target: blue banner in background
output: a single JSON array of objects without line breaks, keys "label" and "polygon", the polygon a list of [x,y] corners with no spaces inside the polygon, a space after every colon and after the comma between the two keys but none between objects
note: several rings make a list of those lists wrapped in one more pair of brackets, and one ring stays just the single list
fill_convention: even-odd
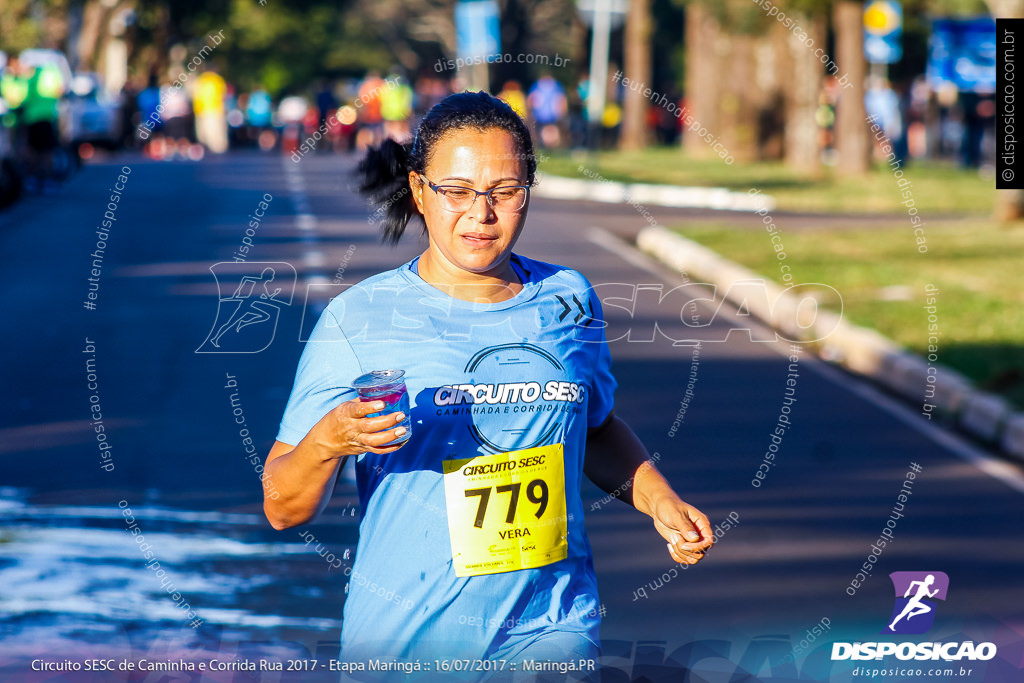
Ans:
[{"label": "blue banner in background", "polygon": [[466,60],[477,58],[490,58],[498,55],[501,50],[499,11],[497,3],[493,0],[462,0],[455,5],[455,16],[457,55],[459,59]]},{"label": "blue banner in background", "polygon": [[986,94],[994,92],[996,83],[996,23],[992,17],[978,17],[967,19],[937,19],[933,21],[926,72],[927,80],[934,89],[951,84],[964,91]]}]

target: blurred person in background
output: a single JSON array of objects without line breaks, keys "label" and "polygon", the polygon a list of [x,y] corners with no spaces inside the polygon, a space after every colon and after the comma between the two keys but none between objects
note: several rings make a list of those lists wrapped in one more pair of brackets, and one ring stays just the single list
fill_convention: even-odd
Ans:
[{"label": "blurred person in background", "polygon": [[20,196],[22,187],[21,177],[15,163],[15,136],[17,132],[16,122],[17,118],[16,112],[10,110],[8,101],[4,96],[4,80],[11,78],[7,70],[8,60],[7,54],[0,49],[0,208],[12,203]]},{"label": "blurred person in background", "polygon": [[680,125],[681,95],[674,84],[666,82],[662,87],[661,92],[667,93],[667,98],[670,103],[675,103],[678,107],[664,106],[652,102],[648,111],[650,124],[656,133],[658,143],[664,145],[673,145],[677,142]]},{"label": "blurred person in background", "polygon": [[[865,110],[872,123],[881,129],[890,143],[895,153],[895,161],[903,163],[905,154],[901,151],[906,149],[904,132],[905,131],[899,97],[892,87],[888,79],[872,75],[865,96]],[[876,155],[887,156],[880,151],[884,144],[885,140],[878,140],[872,135]]]},{"label": "blurred person in background", "polygon": [[356,151],[356,138],[358,129],[357,120],[357,113],[354,107],[350,105],[345,105],[340,107],[337,113],[338,124],[335,129],[336,131],[336,138],[332,138],[337,152],[343,151],[347,153]]},{"label": "blurred person in background", "polygon": [[432,74],[419,77],[415,84],[414,110],[417,116],[421,117],[434,106],[452,92],[450,84],[446,81],[436,77]]},{"label": "blurred person in background", "polygon": [[381,112],[381,92],[387,86],[376,71],[370,71],[360,85],[355,103],[359,128],[356,141],[358,150],[366,150],[369,146],[379,144],[383,139],[383,120]]},{"label": "blurred person in background", "polygon": [[380,109],[384,124],[384,135],[401,143],[410,139],[409,122],[413,112],[413,90],[404,79],[396,74],[389,74],[380,93]]},{"label": "blurred person in background", "polygon": [[125,82],[117,95],[118,109],[120,116],[120,136],[115,145],[115,149],[131,147],[134,143],[135,135],[135,129],[134,122],[138,113],[137,98],[142,89],[140,81],[134,79],[130,79]]},{"label": "blurred person in background", "polygon": [[837,163],[836,138],[836,113],[838,102],[842,89],[836,76],[826,76],[819,93],[818,106],[815,112],[815,120],[818,126],[819,140],[822,161],[825,165],[832,166]]},{"label": "blurred person in background", "polygon": [[309,109],[307,101],[303,97],[292,95],[280,100],[277,111],[278,120],[282,128],[281,137],[281,149],[286,154],[297,153],[304,137],[304,126],[303,122]]},{"label": "blurred person in background", "polygon": [[273,148],[276,141],[276,135],[272,126],[272,119],[273,107],[270,95],[263,88],[257,88],[248,95],[245,108],[246,123],[248,127],[247,136],[251,141],[256,141],[260,149],[265,151]]},{"label": "blurred person in background", "polygon": [[528,108],[526,96],[517,80],[511,80],[504,83],[502,90],[498,93],[497,97],[508,104],[524,121],[528,120]]},{"label": "blurred person in background", "polygon": [[246,121],[244,111],[247,105],[248,96],[244,93],[237,93],[232,85],[228,82],[225,99],[226,121],[228,128],[228,149],[248,146]]},{"label": "blurred person in background", "polygon": [[[49,63],[38,66],[25,66],[13,58],[8,66],[12,78],[4,84],[5,100],[10,108],[16,111],[17,124],[20,129],[22,160],[25,170],[24,187],[29,193],[40,189],[47,192],[55,192],[58,186],[54,171],[54,154],[60,144],[59,135],[59,102],[65,91],[65,85],[59,67]],[[10,106],[20,98],[20,103],[15,107]]]},{"label": "blurred person in background", "polygon": [[[338,102],[334,95],[330,81],[326,79],[321,79],[314,100],[318,116],[317,129],[327,132],[328,128],[327,122],[330,115],[335,112],[338,106]],[[328,151],[327,146],[323,146],[323,151]]]},{"label": "blurred person in background", "polygon": [[167,147],[165,151],[153,145],[152,149],[157,153],[155,157],[171,160],[177,155],[184,159],[189,158],[189,148],[192,142],[192,137],[194,129],[192,119],[192,107],[188,96],[184,89],[165,84],[161,89],[161,101],[164,107],[163,116]]},{"label": "blurred person in background", "polygon": [[561,143],[561,135],[560,126],[567,112],[567,100],[563,87],[549,74],[543,74],[529,91],[528,102],[531,115],[537,127],[538,137],[542,147],[558,147]]},{"label": "blurred person in background", "polygon": [[926,78],[923,74],[914,78],[908,89],[905,106],[907,126],[908,156],[915,158],[923,158],[928,154],[927,143],[927,122],[931,92]]},{"label": "blurred person in background", "polygon": [[589,90],[589,74],[585,71],[578,81],[576,87],[571,90],[568,97],[568,107],[570,146],[575,149],[586,147],[588,129],[586,103]]},{"label": "blurred person in background", "polygon": [[148,79],[147,87],[140,91],[136,98],[136,106],[138,110],[140,122],[152,122],[153,126],[148,136],[141,142],[144,149],[153,144],[163,145],[164,127],[164,122],[157,109],[160,102],[160,90],[156,73],[151,73]]},{"label": "blurred person in background", "polygon": [[224,79],[212,69],[207,69],[198,77],[193,95],[194,104],[196,140],[211,152],[218,154],[226,152],[228,148],[227,125],[225,99],[228,90]]},{"label": "blurred person in background", "polygon": [[985,159],[983,147],[986,132],[993,128],[996,111],[995,97],[993,93],[981,94],[970,91],[960,91],[959,96],[959,103],[962,108],[963,116],[963,132],[960,148],[960,164],[966,168],[979,168]]},{"label": "blurred person in background", "polygon": [[24,132],[20,114],[20,109],[26,97],[28,88],[27,80],[24,76],[23,69],[17,56],[10,55],[0,77],[0,96],[3,100],[7,111],[4,122],[12,132],[12,143],[19,160],[24,153]]}]

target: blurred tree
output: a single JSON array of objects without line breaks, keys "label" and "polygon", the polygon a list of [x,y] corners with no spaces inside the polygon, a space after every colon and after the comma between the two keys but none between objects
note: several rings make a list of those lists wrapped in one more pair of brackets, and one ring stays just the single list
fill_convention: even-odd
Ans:
[{"label": "blurred tree", "polygon": [[837,154],[837,171],[844,176],[866,174],[870,168],[871,139],[866,121],[865,96],[866,62],[863,50],[864,36],[864,25],[863,20],[864,4],[859,0],[837,0],[833,10],[833,27],[835,34],[835,61],[849,79],[850,87],[842,89],[836,107],[835,146]]},{"label": "blurred tree", "polygon": [[456,52],[454,16],[455,0],[359,0],[358,9],[367,19],[366,28],[382,38],[394,59],[410,72],[418,70],[420,63],[418,55],[410,46],[425,43],[435,43],[441,46],[444,54],[454,56]]},{"label": "blurred tree", "polygon": [[287,3],[268,1],[264,6],[252,0],[176,0],[172,3],[154,0],[138,0],[134,51],[132,61],[137,77],[143,80],[150,70],[165,78],[168,74],[170,47],[183,44],[189,56],[209,42],[207,37],[223,29],[226,40],[210,55],[210,63],[232,84],[244,91],[261,86],[275,96],[309,90],[318,78],[358,77],[371,68],[385,70],[393,63],[392,52],[371,28],[355,0],[293,0]]},{"label": "blurred tree", "polygon": [[[208,36],[223,29],[227,38],[210,57],[210,63],[232,83],[246,91],[260,84],[276,95],[307,90],[319,78],[359,77],[371,68],[383,72],[396,68],[411,77],[423,71],[437,75],[455,75],[432,69],[440,57],[455,57],[454,0],[268,0],[264,5],[254,0],[0,0],[0,47],[14,53],[30,47],[49,46],[74,51],[72,62],[78,62],[82,69],[97,70],[102,64],[104,47],[109,38],[110,18],[128,6],[136,11],[129,41],[129,63],[136,82],[144,81],[151,71],[166,80],[169,76],[171,48],[179,44],[189,56],[208,43]],[[579,28],[573,0],[499,0],[503,19],[503,51],[512,55],[532,54],[527,62],[501,62],[490,66],[504,78],[530,79],[546,68],[534,57],[559,55],[573,64],[562,69],[563,78],[583,61],[573,52]],[[68,41],[69,19],[74,35]]]},{"label": "blurred tree", "polygon": [[684,132],[683,141],[690,153],[704,157],[722,156],[714,147],[721,143],[736,160],[785,159],[790,165],[813,173],[820,168],[820,152],[815,117],[824,68],[813,47],[825,47],[827,2],[823,0],[781,0],[766,6],[779,8],[785,15],[774,14],[750,0],[727,0],[723,2],[689,0],[686,4],[686,105],[694,124],[707,133]]},{"label": "blurred tree", "polygon": [[135,0],[85,0],[84,2],[71,8],[72,21],[79,27],[73,41],[74,53],[68,55],[73,67],[78,71],[103,72],[104,50],[110,37],[110,21],[126,10],[134,10]]},{"label": "blurred tree", "polygon": [[67,21],[69,0],[1,0],[0,5],[0,49],[10,54],[16,54],[25,49],[41,47],[60,49],[67,37],[68,25]]},{"label": "blurred tree", "polygon": [[[497,92],[507,80],[518,80],[525,88],[545,71],[568,83],[582,63],[584,51],[580,49],[579,34],[581,27],[573,0],[503,0],[501,12],[501,27],[502,51],[507,55],[531,54],[549,56],[549,63],[545,65],[502,61],[490,65],[492,90]],[[552,63],[556,54],[568,62],[556,68]]]},{"label": "blurred tree", "polygon": [[[652,47],[653,21],[650,0],[630,0],[626,20],[623,74],[633,81],[651,87],[655,85],[652,81]],[[641,149],[647,145],[649,139],[646,113],[651,104],[651,98],[647,97],[642,90],[626,88],[624,92],[624,103],[620,148],[624,150],[634,150]],[[651,97],[658,97],[657,93]]]},{"label": "blurred tree", "polygon": [[[782,30],[779,39],[783,45],[779,48],[781,72],[790,76],[782,81],[783,93],[782,107],[784,112],[783,158],[788,166],[811,175],[817,175],[821,169],[821,142],[817,117],[824,78],[824,73],[820,59],[814,55],[814,49],[808,48],[807,44],[792,32]],[[824,12],[811,9],[803,12],[794,9],[796,19],[800,21],[813,45],[825,48],[827,33],[827,18]]]}]

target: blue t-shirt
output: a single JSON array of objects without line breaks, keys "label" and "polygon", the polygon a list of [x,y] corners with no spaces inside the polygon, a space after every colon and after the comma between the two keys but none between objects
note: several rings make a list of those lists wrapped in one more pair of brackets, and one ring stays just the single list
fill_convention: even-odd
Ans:
[{"label": "blue t-shirt", "polygon": [[[580,272],[513,254],[510,260],[524,287],[513,298],[497,303],[475,303],[450,296],[419,278],[415,260],[355,284],[333,300],[318,321],[303,352],[277,440],[295,446],[331,408],[357,395],[349,385],[357,376],[373,370],[403,369],[411,403],[412,435],[404,447],[388,455],[365,453],[356,457],[356,474],[362,513],[359,539],[343,616],[341,659],[346,660],[383,656],[430,659],[442,657],[478,659],[497,657],[518,643],[552,632],[578,632],[598,644],[598,593],[580,496],[587,429],[601,425],[611,413],[615,386],[599,298]],[[456,577],[453,566],[442,462],[555,444],[564,444],[567,558],[544,566],[475,576]],[[478,390],[464,385],[489,385]]]}]

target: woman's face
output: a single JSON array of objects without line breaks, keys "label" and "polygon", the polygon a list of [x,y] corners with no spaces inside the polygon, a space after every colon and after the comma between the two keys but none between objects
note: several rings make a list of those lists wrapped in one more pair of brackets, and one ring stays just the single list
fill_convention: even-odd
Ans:
[{"label": "woman's face", "polygon": [[[433,258],[442,258],[441,266],[447,265],[474,273],[501,276],[510,253],[525,222],[530,200],[518,211],[494,210],[483,195],[478,196],[470,209],[460,213],[447,209],[444,197],[432,190],[418,174],[410,172],[410,182],[417,207],[424,217]],[[457,129],[442,137],[434,146],[430,160],[423,174],[435,185],[459,186],[484,191],[500,186],[527,184],[527,165],[512,135],[501,129],[492,128],[485,131],[470,129]]]}]

